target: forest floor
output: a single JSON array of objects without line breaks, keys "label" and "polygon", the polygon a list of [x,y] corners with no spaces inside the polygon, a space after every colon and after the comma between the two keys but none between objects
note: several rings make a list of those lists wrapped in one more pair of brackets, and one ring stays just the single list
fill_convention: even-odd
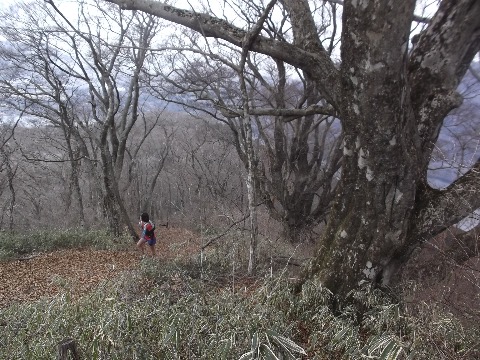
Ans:
[{"label": "forest floor", "polygon": [[[31,254],[24,257],[0,263],[0,308],[19,302],[24,302],[53,297],[66,292],[74,296],[84,295],[98,287],[101,283],[112,279],[122,273],[139,267],[142,257],[133,242],[125,245],[125,250],[98,250],[91,248],[58,250],[53,252]],[[410,295],[409,300],[416,303],[431,300],[440,304],[449,305],[449,312],[458,313],[457,308],[463,309],[460,313],[466,313],[465,309],[472,309],[467,313],[477,322],[479,318],[480,300],[480,256],[473,257],[462,265],[443,269],[443,276],[439,281],[437,272],[432,270],[438,268],[438,264],[432,264],[427,260],[432,256],[432,249],[427,248],[422,251],[410,272],[410,277],[420,284]],[[200,253],[201,241],[198,235],[185,229],[169,227],[157,229],[157,261],[169,261],[175,259],[184,259]],[[433,271],[433,275],[429,275],[427,271]],[[442,244],[436,244],[441,250]],[[237,285],[244,285],[240,280]]]},{"label": "forest floor", "polygon": [[[67,289],[74,296],[87,293],[97,287],[101,282],[110,279],[123,271],[135,269],[139,264],[142,257],[132,241],[131,247],[127,250],[96,250],[91,248],[79,249],[67,249],[46,253],[33,254],[26,257],[0,263],[0,307],[19,302],[37,300],[41,298],[55,296]],[[188,256],[200,251],[200,241],[196,235],[186,229],[169,228],[157,231],[157,245],[156,249],[158,261]]]}]

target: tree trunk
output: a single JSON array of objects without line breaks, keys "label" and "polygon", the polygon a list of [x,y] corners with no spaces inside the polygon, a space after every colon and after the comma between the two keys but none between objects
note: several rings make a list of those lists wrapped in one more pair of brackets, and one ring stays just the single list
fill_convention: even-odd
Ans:
[{"label": "tree trunk", "polygon": [[109,230],[114,237],[120,236],[121,232],[121,224],[119,204],[119,199],[117,197],[117,192],[115,191],[116,183],[116,179],[110,153],[108,149],[108,145],[106,143],[106,133],[104,129],[104,133],[101,138],[101,146],[100,150],[102,171],[103,187],[104,195],[103,193],[104,208]]},{"label": "tree trunk", "polygon": [[[343,296],[363,279],[373,280],[385,284],[389,283],[392,272],[395,268],[398,251],[406,243],[409,225],[415,200],[416,189],[415,178],[415,168],[408,165],[411,160],[409,154],[402,151],[377,147],[369,147],[370,160],[368,165],[358,164],[357,161],[362,159],[353,156],[345,161],[341,180],[335,203],[332,208],[326,230],[311,269],[311,274],[318,274],[324,285],[336,294]],[[395,162],[387,161],[389,155]],[[377,156],[372,155],[377,150]],[[384,155],[378,156],[381,151]]]},{"label": "tree trunk", "polygon": [[114,197],[111,193],[111,191],[109,188],[108,193],[104,193],[104,209],[107,222],[109,231],[114,237],[118,237],[121,233],[120,228],[120,223],[118,211],[116,207],[116,202]]},{"label": "tree trunk", "polygon": [[122,234],[122,225],[126,226],[128,233],[134,241],[138,238],[137,234],[129,218],[122,198],[119,193],[117,179],[115,175],[112,163],[108,161],[109,157],[108,149],[102,148],[102,164],[104,192],[104,203],[109,229],[113,236],[118,237]]},{"label": "tree trunk", "polygon": [[248,266],[248,274],[253,274],[256,269],[257,246],[258,238],[258,234],[257,211],[256,207],[255,184],[255,179],[253,167],[254,165],[254,153],[252,141],[252,134],[251,123],[249,123],[247,127],[247,154],[248,160],[247,177],[246,186],[247,184],[248,203],[250,227],[249,261]]},{"label": "tree trunk", "polygon": [[13,183],[14,171],[13,173],[11,167],[10,163],[7,163],[7,171],[8,181],[10,193],[9,212],[8,210],[9,218],[9,223],[8,228],[11,232],[13,230],[14,222],[14,213],[16,202],[16,195],[15,188]]},{"label": "tree trunk", "polygon": [[[75,158],[79,155],[80,151],[74,151],[72,147],[71,138],[69,134],[66,138],[68,153],[71,169],[69,187],[69,193],[74,195],[77,201],[78,209],[78,223],[80,227],[84,227],[85,223],[84,208],[82,195],[80,186],[79,177],[79,173],[80,161]],[[64,132],[71,130],[64,130]]]},{"label": "tree trunk", "polygon": [[[386,17],[389,6],[378,3],[373,9],[345,3],[343,16],[350,16],[343,30],[341,71],[344,75],[342,93],[342,122],[344,133],[342,175],[320,248],[305,278],[318,275],[323,284],[338,296],[343,297],[361,281],[365,279],[386,285],[391,283],[397,270],[409,257],[413,248],[425,239],[435,235],[440,229],[454,223],[453,213],[465,213],[465,207],[459,206],[446,217],[448,205],[440,203],[439,192],[428,187],[426,176],[430,155],[443,119],[451,109],[459,105],[458,98],[442,88],[433,90],[425,88],[425,84],[417,81],[417,88],[409,83],[407,48],[410,17],[413,12],[414,1],[409,1],[396,6],[398,18],[395,23],[383,23],[388,29],[370,28],[368,24],[375,24],[375,19]],[[466,176],[463,193],[476,182]],[[451,78],[452,94],[461,76]],[[429,110],[428,125],[420,126]],[[427,209],[437,209],[443,216],[435,216],[435,212]],[[414,64],[419,57],[411,57],[410,62]],[[419,98],[431,98],[422,103]],[[470,194],[466,203],[472,203]],[[440,224],[437,219],[443,219],[444,223]],[[439,102],[430,102],[437,97]],[[392,43],[403,46],[392,47]],[[438,80],[431,76],[430,81]]]},{"label": "tree trunk", "polygon": [[277,0],[270,0],[256,24],[251,28],[249,33],[245,37],[242,42],[242,52],[238,74],[240,79],[240,86],[242,95],[243,111],[243,125],[245,133],[245,148],[247,160],[247,182],[248,204],[250,219],[250,244],[249,255],[248,274],[253,274],[256,270],[257,245],[258,237],[258,226],[257,219],[256,198],[255,173],[256,163],[255,152],[253,144],[252,119],[250,112],[250,99],[246,82],[246,74],[244,73],[247,57],[252,43],[259,34],[262,28],[264,21]]},{"label": "tree trunk", "polygon": [[0,154],[2,157],[4,167],[5,165],[8,186],[10,193],[10,200],[8,206],[8,230],[12,231],[14,226],[14,214],[16,203],[16,193],[14,184],[14,180],[17,170],[17,166],[13,167],[13,163],[11,158],[13,151],[9,149],[8,145],[4,145],[4,148],[0,148]]},{"label": "tree trunk", "polygon": [[78,206],[79,224],[82,229],[85,225],[85,214],[83,201],[82,194],[80,186],[79,177],[79,162],[75,160],[73,160],[72,165],[72,173],[71,186],[73,186],[75,195],[76,195]]}]

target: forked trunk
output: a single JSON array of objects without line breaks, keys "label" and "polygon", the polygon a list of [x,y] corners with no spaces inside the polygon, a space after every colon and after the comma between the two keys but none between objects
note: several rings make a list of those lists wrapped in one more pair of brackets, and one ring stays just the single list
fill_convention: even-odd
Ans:
[{"label": "forked trunk", "polygon": [[138,236],[131,222],[128,217],[128,214],[124,205],[123,200],[119,193],[117,179],[115,175],[115,171],[113,167],[110,154],[108,150],[107,146],[102,146],[101,150],[102,168],[104,207],[109,229],[111,233],[114,237],[119,237],[121,234],[124,226],[133,240],[136,241]]}]

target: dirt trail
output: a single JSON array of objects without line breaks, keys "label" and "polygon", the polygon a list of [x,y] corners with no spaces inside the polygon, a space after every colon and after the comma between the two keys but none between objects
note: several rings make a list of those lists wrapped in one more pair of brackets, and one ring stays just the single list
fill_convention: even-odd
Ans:
[{"label": "dirt trail", "polygon": [[[39,299],[43,297],[52,297],[68,288],[73,295],[83,294],[92,290],[102,281],[112,278],[123,271],[133,269],[139,264],[141,258],[133,243],[130,251],[95,250],[91,249],[75,249],[61,250],[50,253],[36,255],[26,259],[0,263],[0,307],[16,302],[30,301]],[[157,233],[157,252],[159,261],[180,256],[187,256],[199,250],[199,241],[193,233],[183,229],[163,229]]]}]

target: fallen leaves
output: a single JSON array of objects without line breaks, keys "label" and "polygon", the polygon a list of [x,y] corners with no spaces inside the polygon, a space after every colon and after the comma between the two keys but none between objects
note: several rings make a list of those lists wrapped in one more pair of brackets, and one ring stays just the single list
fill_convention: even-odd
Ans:
[{"label": "fallen leaves", "polygon": [[106,251],[87,249],[68,249],[39,255],[26,260],[18,260],[4,263],[0,263],[0,306],[4,306],[14,302],[35,300],[45,297],[50,297],[67,290],[73,295],[82,294],[91,290],[102,281],[107,280],[120,272],[135,267],[139,261],[138,253],[131,251]]},{"label": "fallen leaves", "polygon": [[[0,307],[19,302],[37,300],[44,297],[51,297],[67,291],[73,296],[85,294],[97,287],[101,282],[111,279],[123,271],[130,270],[138,266],[141,256],[132,243],[132,249],[128,251],[98,250],[90,249],[74,249],[62,250],[44,254],[39,254],[14,261],[0,263]],[[178,228],[170,228],[157,231],[157,255],[160,261],[185,256],[189,256],[199,251],[200,246],[198,238],[190,231]]]}]

